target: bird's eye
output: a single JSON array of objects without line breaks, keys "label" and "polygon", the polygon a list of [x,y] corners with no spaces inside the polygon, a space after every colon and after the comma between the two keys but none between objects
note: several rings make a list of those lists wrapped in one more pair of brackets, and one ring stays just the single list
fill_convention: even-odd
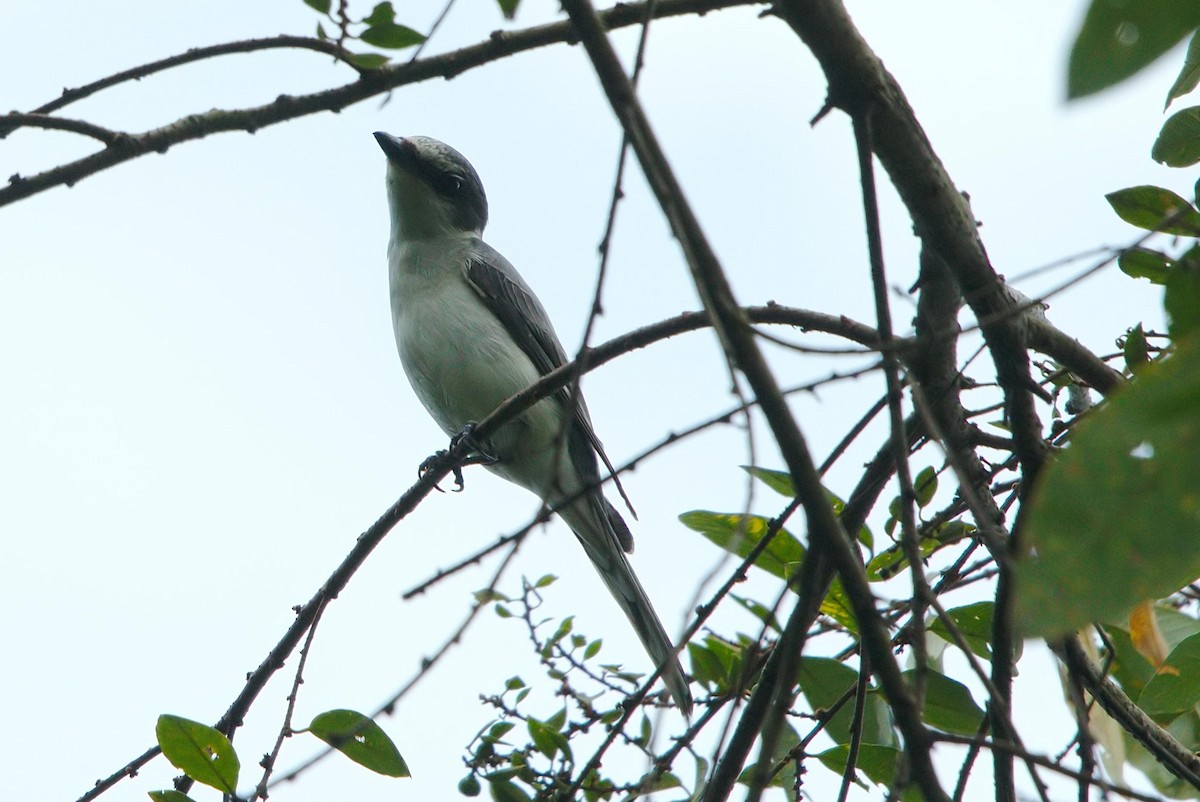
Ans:
[{"label": "bird's eye", "polygon": [[439,184],[439,189],[446,194],[455,194],[461,191],[464,181],[462,177],[452,173],[442,174]]}]

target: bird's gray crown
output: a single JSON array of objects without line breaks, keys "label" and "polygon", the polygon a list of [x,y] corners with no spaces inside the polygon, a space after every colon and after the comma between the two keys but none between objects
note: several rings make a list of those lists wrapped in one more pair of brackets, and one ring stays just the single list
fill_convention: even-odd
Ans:
[{"label": "bird's gray crown", "polygon": [[436,139],[427,136],[397,137],[377,131],[375,137],[391,163],[405,170],[431,188],[450,208],[455,224],[464,230],[482,232],[488,217],[488,205],[482,182],[470,162],[454,148]]}]

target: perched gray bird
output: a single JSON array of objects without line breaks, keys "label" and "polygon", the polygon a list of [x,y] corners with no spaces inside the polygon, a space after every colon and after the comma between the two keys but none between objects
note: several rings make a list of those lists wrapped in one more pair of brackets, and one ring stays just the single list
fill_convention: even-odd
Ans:
[{"label": "perched gray bird", "polygon": [[[447,435],[458,436],[467,425],[485,419],[499,404],[568,360],[542,304],[512,265],[481,238],[489,214],[484,189],[472,165],[454,149],[429,137],[398,138],[378,131],[374,136],[387,157],[387,194],[392,217],[388,255],[391,304],[396,341],[403,367],[420,401]],[[629,619],[652,660],[663,669],[664,680],[678,706],[689,712],[692,705],[689,689],[669,639],[625,554],[634,546],[627,524],[600,491],[597,454],[613,472],[581,397],[574,410],[568,410],[569,394],[563,391],[536,404],[478,445],[487,469],[535,493],[557,511],[575,533],[600,576]],[[586,487],[594,488],[574,501],[557,506]]]}]

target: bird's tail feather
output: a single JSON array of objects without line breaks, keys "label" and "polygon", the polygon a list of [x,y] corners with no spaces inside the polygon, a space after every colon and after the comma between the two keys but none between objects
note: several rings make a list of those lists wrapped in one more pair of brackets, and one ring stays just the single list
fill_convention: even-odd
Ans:
[{"label": "bird's tail feather", "polygon": [[[576,534],[605,584],[626,615],[647,652],[657,667],[662,669],[661,676],[675,702],[686,715],[690,715],[693,703],[686,679],[671,642],[646,593],[618,542],[616,534],[603,525],[597,526],[595,509],[588,510],[590,515],[576,508],[560,512]],[[618,515],[607,501],[600,496],[606,515]]]}]

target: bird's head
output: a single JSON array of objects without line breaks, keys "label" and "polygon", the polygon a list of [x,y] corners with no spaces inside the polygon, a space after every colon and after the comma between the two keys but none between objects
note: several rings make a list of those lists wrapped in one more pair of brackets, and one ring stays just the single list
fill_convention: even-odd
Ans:
[{"label": "bird's head", "polygon": [[481,234],[487,222],[488,210],[484,188],[474,168],[458,151],[435,139],[423,136],[397,137],[377,131],[374,136],[388,159],[387,188],[394,225],[405,239],[424,239],[464,233]]}]

